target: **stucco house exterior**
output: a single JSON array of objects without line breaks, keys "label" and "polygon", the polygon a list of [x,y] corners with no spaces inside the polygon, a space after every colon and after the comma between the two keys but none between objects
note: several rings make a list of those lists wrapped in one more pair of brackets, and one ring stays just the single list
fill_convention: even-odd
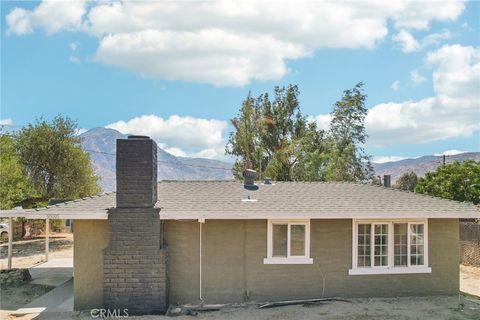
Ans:
[{"label": "stucco house exterior", "polygon": [[292,182],[252,181],[248,174],[245,183],[237,181],[157,181],[156,143],[147,137],[133,136],[117,141],[117,192],[68,202],[40,210],[22,211],[23,216],[33,215],[75,220],[74,237],[74,307],[79,310],[102,307],[129,309],[131,314],[164,312],[169,304],[223,303],[253,301],[269,301],[327,297],[378,297],[458,294],[459,288],[459,218],[480,218],[480,213],[473,205],[377,186],[355,183]]}]

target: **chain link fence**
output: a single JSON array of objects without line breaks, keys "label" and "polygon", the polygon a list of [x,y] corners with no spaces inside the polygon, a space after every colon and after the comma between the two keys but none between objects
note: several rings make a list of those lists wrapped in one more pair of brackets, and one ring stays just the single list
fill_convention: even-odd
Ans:
[{"label": "chain link fence", "polygon": [[471,266],[475,266],[480,267],[480,223],[470,222],[460,222],[460,260],[461,264]]}]

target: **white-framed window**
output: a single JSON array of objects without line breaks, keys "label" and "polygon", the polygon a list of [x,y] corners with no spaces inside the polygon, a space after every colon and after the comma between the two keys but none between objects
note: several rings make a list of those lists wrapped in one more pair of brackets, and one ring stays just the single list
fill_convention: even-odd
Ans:
[{"label": "white-framed window", "polygon": [[431,269],[428,265],[428,219],[415,219],[413,220],[353,220],[352,225],[352,269],[349,270],[349,275],[384,274],[419,273],[430,273]]},{"label": "white-framed window", "polygon": [[267,231],[267,256],[264,260],[264,264],[312,264],[314,260],[310,258],[310,220],[268,220]]}]

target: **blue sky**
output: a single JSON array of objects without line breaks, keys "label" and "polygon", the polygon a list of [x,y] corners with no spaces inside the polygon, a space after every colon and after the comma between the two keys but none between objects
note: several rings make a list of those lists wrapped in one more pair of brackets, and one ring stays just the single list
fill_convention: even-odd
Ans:
[{"label": "blue sky", "polygon": [[342,91],[363,80],[368,98],[367,130],[371,136],[366,150],[378,160],[442,153],[447,150],[480,151],[480,42],[479,38],[480,2],[414,2],[405,0],[396,2],[391,6],[365,2],[301,2],[293,8],[287,3],[266,2],[260,6],[247,1],[241,6],[219,2],[185,7],[185,2],[151,2],[136,3],[109,1],[103,3],[78,1],[2,2],[1,62],[1,122],[13,126],[21,126],[42,116],[49,119],[59,113],[74,118],[82,129],[106,126],[125,132],[147,134],[153,137],[167,150],[177,155],[198,156],[223,159],[223,147],[230,128],[227,120],[235,115],[243,99],[250,90],[255,96],[278,85],[298,84],[302,111],[325,128],[332,104],[341,97]]}]

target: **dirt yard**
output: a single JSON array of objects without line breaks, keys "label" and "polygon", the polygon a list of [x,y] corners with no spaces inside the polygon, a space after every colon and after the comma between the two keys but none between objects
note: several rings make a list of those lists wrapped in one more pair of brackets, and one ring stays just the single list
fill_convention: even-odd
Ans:
[{"label": "dirt yard", "polygon": [[38,297],[50,291],[53,287],[43,285],[26,283],[21,285],[6,288],[2,287],[0,291],[0,310],[17,310]]},{"label": "dirt yard", "polygon": [[[29,240],[15,241],[12,246],[13,251],[12,268],[27,268],[35,265],[45,260],[45,238],[35,238],[37,239]],[[55,234],[50,236],[49,255],[50,258],[62,258],[73,257],[73,234],[64,233],[66,234]],[[7,262],[8,244],[3,242],[0,246],[0,269],[5,269],[7,266]]]},{"label": "dirt yard", "polygon": [[[52,289],[53,287],[35,284],[26,283],[6,288],[2,287],[0,291],[0,319],[5,319],[7,314],[12,310],[16,310]],[[38,239],[17,241],[13,243],[13,251],[12,268],[29,268],[45,260],[45,239],[39,238]],[[50,243],[49,258],[62,258],[73,257],[73,234],[53,234],[50,239]],[[7,265],[8,244],[4,243],[0,245],[0,268],[5,269]]]},{"label": "dirt yard", "polygon": [[[477,267],[460,265],[460,290],[466,294],[475,296],[480,298],[480,267]],[[480,320],[480,315],[479,318]]]},{"label": "dirt yard", "polygon": [[[356,299],[349,302],[331,302],[303,305],[280,307],[268,309],[258,309],[254,307],[223,309],[225,310],[200,313],[195,317],[185,315],[174,317],[177,319],[242,320],[246,319],[267,320],[296,319],[310,319],[337,320],[344,319],[351,320],[410,319],[434,320],[443,319],[456,319],[460,320],[469,319],[479,319],[480,311],[480,304],[463,298],[453,297],[423,297],[417,298],[375,299]],[[83,320],[92,319],[89,312],[68,312],[70,313],[41,314],[35,318],[36,315],[12,316],[6,319],[16,319],[20,320],[35,319],[68,320],[68,319]],[[130,316],[129,319],[146,320],[172,319],[171,317],[161,316]]]}]

